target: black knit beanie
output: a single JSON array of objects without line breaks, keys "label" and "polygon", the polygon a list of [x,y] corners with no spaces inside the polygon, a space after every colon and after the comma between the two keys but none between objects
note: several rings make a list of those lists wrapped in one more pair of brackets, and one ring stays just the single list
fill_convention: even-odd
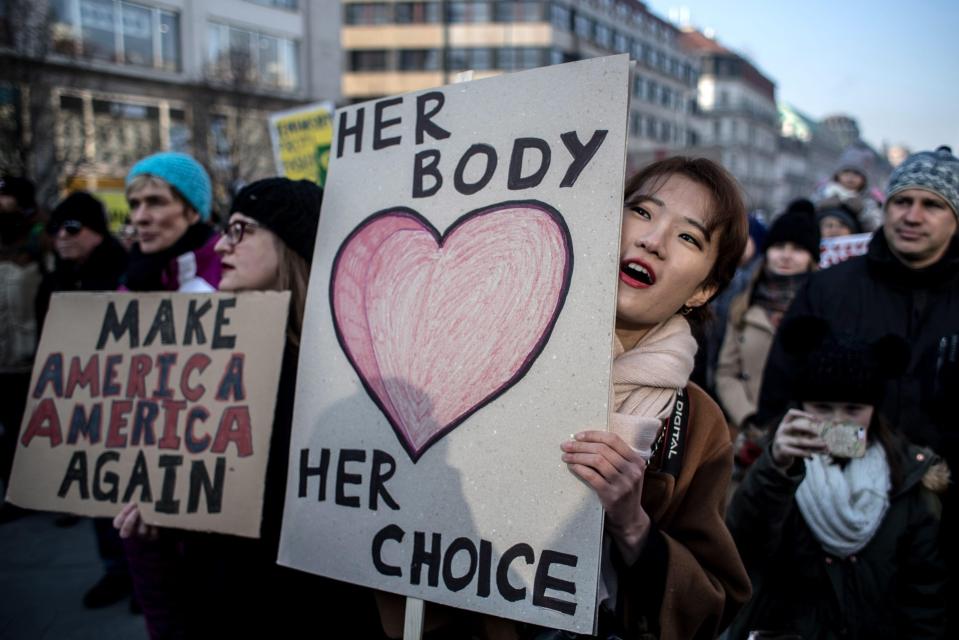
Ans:
[{"label": "black knit beanie", "polygon": [[787,242],[792,242],[809,252],[814,261],[818,262],[820,253],[820,231],[815,218],[815,207],[810,201],[802,199],[792,202],[784,213],[777,217],[772,223],[766,237],[763,252],[776,244]]},{"label": "black knit beanie", "polygon": [[851,233],[856,234],[862,233],[862,228],[855,211],[844,203],[834,204],[831,203],[825,206],[821,206],[816,215],[817,222],[821,222],[823,219],[831,217],[836,219],[845,226],[851,230]]},{"label": "black knit beanie", "polygon": [[105,208],[101,201],[89,193],[84,191],[73,192],[59,203],[51,214],[48,228],[53,235],[65,222],[72,220],[76,221],[93,231],[106,237],[108,231]]},{"label": "black knit beanie", "polygon": [[905,371],[910,358],[909,344],[902,338],[891,334],[869,343],[857,336],[833,331],[824,319],[812,316],[800,316],[786,321],[780,328],[780,337],[784,351],[796,358],[792,399],[798,401],[849,402],[876,405],[881,401],[886,381],[897,377]]},{"label": "black knit beanie", "polygon": [[246,186],[236,195],[231,208],[231,213],[241,213],[252,218],[273,232],[295,252],[311,264],[317,230],[323,193],[322,188],[307,180],[294,181],[284,177],[274,177],[257,181]]}]

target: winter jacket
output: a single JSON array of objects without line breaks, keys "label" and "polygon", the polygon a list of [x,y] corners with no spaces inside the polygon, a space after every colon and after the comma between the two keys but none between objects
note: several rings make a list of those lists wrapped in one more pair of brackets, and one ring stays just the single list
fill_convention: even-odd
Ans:
[{"label": "winter jacket", "polygon": [[741,430],[744,420],[756,414],[763,372],[768,354],[772,344],[775,330],[765,309],[755,304],[747,306],[753,287],[749,287],[733,304],[719,357],[716,375],[716,394],[733,427]]},{"label": "winter jacket", "polygon": [[[905,338],[911,346],[911,360],[904,375],[887,383],[879,411],[914,443],[931,448],[943,456],[952,468],[959,466],[959,431],[952,427],[953,421],[936,414],[936,392],[940,387],[942,351],[949,338],[959,333],[959,241],[955,236],[943,259],[934,265],[917,271],[905,267],[890,251],[884,233],[875,233],[866,256],[856,257],[812,275],[804,288],[799,291],[785,318],[814,314],[825,318],[834,330],[859,335],[863,341],[874,341],[890,332]],[[768,424],[785,411],[790,399],[792,361],[782,348],[777,337],[768,358],[761,388],[758,418],[761,424]]]},{"label": "winter jacket", "polygon": [[37,317],[41,326],[48,310],[50,297],[54,292],[73,291],[115,291],[118,287],[120,280],[126,269],[127,261],[127,252],[119,242],[111,235],[106,235],[101,243],[95,247],[85,262],[78,264],[74,262],[57,259],[55,269],[44,278],[37,300]]},{"label": "winter jacket", "polygon": [[889,507],[877,532],[860,552],[843,559],[826,553],[808,527],[793,496],[804,477],[804,466],[800,460],[785,472],[774,465],[768,446],[750,470],[728,508],[727,521],[753,582],[754,598],[730,628],[729,640],[744,640],[751,629],[796,634],[807,640],[823,638],[912,639],[944,637],[945,609],[944,592],[945,572],[937,547],[938,522],[937,499],[926,486],[939,490],[945,486],[943,464],[932,465],[937,458],[929,451],[901,442],[896,446],[903,457],[903,481],[891,494]]},{"label": "winter jacket", "polygon": [[38,340],[38,332],[35,307],[35,301],[42,279],[42,272],[39,262],[18,263],[14,261],[0,260],[0,373],[29,375]]},{"label": "winter jacket", "polygon": [[187,229],[186,233],[172,246],[155,254],[142,254],[137,244],[132,248],[127,272],[121,282],[121,290],[140,291],[169,291],[193,293],[214,292],[218,288],[222,273],[220,259],[213,249],[221,236],[205,223],[196,223]]},{"label": "winter jacket", "polygon": [[[750,596],[749,581],[723,517],[726,492],[732,472],[732,449],[724,416],[716,403],[696,385],[687,386],[689,414],[679,472],[666,466],[664,459],[672,444],[668,438],[650,462],[645,475],[642,503],[653,523],[647,543],[637,561],[628,568],[614,555],[618,578],[618,598],[622,621],[627,627],[625,638],[656,637],[666,640],[713,638],[726,626]],[[463,625],[463,618],[471,615],[444,607],[429,605],[427,609],[427,629],[431,626],[431,617],[442,617],[482,638],[510,639],[531,637],[534,632],[515,622],[487,616],[472,616],[475,623]],[[402,630],[403,601],[400,597],[381,594],[378,598],[384,625],[392,637],[399,637]]]}]

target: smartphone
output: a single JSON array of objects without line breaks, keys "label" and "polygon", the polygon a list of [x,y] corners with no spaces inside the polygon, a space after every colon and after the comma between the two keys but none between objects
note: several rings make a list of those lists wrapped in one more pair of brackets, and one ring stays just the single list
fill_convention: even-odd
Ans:
[{"label": "smartphone", "polygon": [[867,434],[865,428],[857,424],[832,421],[823,421],[821,425],[820,437],[826,444],[830,454],[834,457],[851,458],[862,458],[865,454],[867,443]]}]

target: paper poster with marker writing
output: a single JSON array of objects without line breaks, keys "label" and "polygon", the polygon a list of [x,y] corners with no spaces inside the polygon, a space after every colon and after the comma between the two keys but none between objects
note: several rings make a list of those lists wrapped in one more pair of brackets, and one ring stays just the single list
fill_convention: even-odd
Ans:
[{"label": "paper poster with marker writing", "polygon": [[135,502],[145,523],[161,526],[259,537],[266,469],[286,326],[290,292],[260,292],[239,294],[123,293],[54,293],[38,349],[6,499],[27,508],[113,518],[127,502]]},{"label": "paper poster with marker writing", "polygon": [[331,161],[313,265],[300,357],[279,563],[392,593],[545,626],[589,633],[594,630],[603,520],[601,505],[592,490],[568,471],[559,445],[578,430],[607,428],[628,105],[629,57],[622,55],[527,71],[353,105],[336,111]]}]

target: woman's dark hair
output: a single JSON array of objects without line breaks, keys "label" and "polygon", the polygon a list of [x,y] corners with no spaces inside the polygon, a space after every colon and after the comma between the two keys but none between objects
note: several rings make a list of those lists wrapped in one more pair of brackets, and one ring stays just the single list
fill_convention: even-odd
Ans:
[{"label": "woman's dark hair", "polygon": [[[627,180],[624,195],[627,200],[642,190],[647,194],[654,194],[673,175],[681,175],[704,187],[711,194],[712,208],[706,223],[707,232],[717,241],[717,259],[702,284],[703,287],[716,286],[714,297],[724,290],[733,277],[746,246],[748,235],[748,220],[739,185],[731,174],[720,165],[708,159],[679,156],[675,156],[650,164]],[[694,326],[704,322],[710,317],[707,304],[690,311],[687,318]]]}]

